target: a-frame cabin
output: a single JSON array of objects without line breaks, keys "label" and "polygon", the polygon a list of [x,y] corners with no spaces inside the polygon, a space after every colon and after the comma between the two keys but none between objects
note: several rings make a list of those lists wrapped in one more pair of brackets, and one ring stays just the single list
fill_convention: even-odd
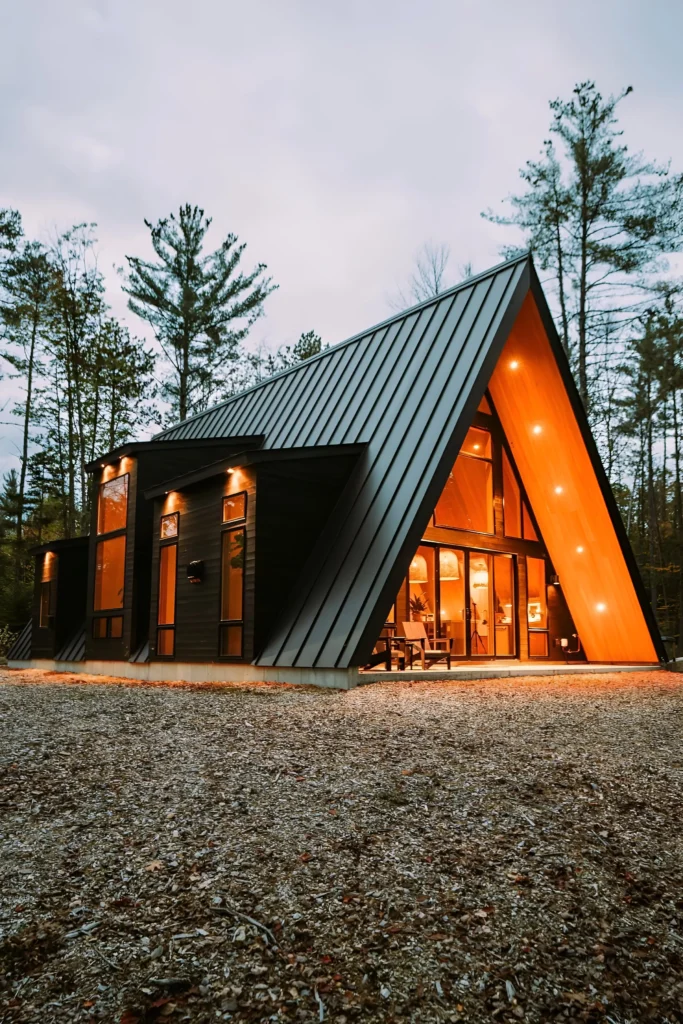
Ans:
[{"label": "a-frame cabin", "polygon": [[[653,665],[667,658],[622,523],[530,257],[497,266],[138,445],[106,455],[92,465],[96,490],[90,541],[88,584],[81,596],[85,633],[81,668],[146,678],[279,679],[348,687],[391,670],[445,673],[467,667],[585,665]],[[35,614],[30,660],[46,665],[41,621]],[[37,555],[37,581],[44,578],[45,547]],[[75,667],[54,653],[50,666]]]}]

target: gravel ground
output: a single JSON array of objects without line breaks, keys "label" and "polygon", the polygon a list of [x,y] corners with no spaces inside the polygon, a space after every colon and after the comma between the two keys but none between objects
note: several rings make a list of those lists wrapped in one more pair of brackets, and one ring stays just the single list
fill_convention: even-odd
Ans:
[{"label": "gravel ground", "polygon": [[498,681],[377,684],[346,693],[279,686],[150,686],[114,680],[0,670],[0,1021],[309,1021],[364,1022],[501,1021],[683,1022],[683,852],[680,844],[683,680],[666,672]]}]

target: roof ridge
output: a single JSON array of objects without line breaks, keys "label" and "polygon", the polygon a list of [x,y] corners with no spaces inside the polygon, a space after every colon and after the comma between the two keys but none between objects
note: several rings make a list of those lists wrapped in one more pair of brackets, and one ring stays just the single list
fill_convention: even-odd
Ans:
[{"label": "roof ridge", "polygon": [[517,257],[503,261],[484,271],[466,278],[457,284],[431,297],[406,308],[363,330],[342,341],[328,347],[323,351],[272,375],[190,417],[163,430],[153,436],[152,440],[158,440],[182,424],[191,422],[228,405],[232,402],[288,374],[298,371],[314,362],[333,354],[346,347],[405,317],[451,296],[458,291],[515,264],[532,259],[532,252],[528,250]]}]

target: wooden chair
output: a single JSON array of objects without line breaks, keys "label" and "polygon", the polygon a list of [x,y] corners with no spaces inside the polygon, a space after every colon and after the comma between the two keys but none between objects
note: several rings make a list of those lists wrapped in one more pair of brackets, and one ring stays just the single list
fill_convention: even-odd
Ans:
[{"label": "wooden chair", "polygon": [[[448,671],[451,667],[451,660],[452,638],[437,638],[430,642],[424,622],[402,622],[407,649],[410,653],[410,666],[412,667],[414,651],[418,652],[420,657],[422,669],[426,668],[427,664],[446,660]],[[446,645],[445,649],[437,647],[438,643]]]}]

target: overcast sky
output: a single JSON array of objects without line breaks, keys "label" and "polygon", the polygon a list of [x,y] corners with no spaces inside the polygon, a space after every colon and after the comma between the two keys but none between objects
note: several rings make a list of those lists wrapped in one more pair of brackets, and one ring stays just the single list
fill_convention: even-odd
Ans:
[{"label": "overcast sky", "polygon": [[[479,213],[517,187],[519,166],[536,155],[548,131],[550,98],[569,95],[576,81],[593,77],[605,94],[632,83],[636,92],[620,108],[628,144],[683,170],[683,75],[680,56],[683,4],[678,0],[414,0],[250,0],[0,0],[0,205],[20,209],[28,234],[44,236],[82,220],[97,222],[101,265],[107,276],[109,303],[140,334],[140,325],[127,311],[113,268],[128,254],[147,255],[148,237],[142,218],[155,220],[186,202],[200,204],[213,218],[214,243],[231,230],[247,243],[249,260],[266,262],[280,288],[267,302],[267,315],[255,328],[254,340],[274,346],[313,328],[332,344],[386,316],[389,297],[410,271],[415,251],[428,239],[451,245],[453,281],[459,266],[470,260],[478,271],[497,261],[499,244],[510,235],[483,220]],[[15,432],[0,427],[0,472],[15,463]]]}]

